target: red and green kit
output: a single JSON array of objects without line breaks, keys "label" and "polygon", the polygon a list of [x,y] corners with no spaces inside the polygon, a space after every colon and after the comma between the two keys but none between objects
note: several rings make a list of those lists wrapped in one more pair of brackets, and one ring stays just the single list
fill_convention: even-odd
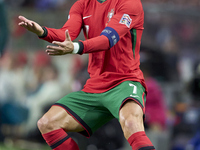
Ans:
[{"label": "red and green kit", "polygon": [[[74,93],[61,99],[56,105],[59,105],[65,108],[76,120],[82,124],[88,133],[87,135],[90,136],[90,131],[94,131],[99,127],[91,123],[95,118],[90,116],[93,115],[92,110],[98,110],[100,114],[95,116],[101,118],[98,122],[106,122],[112,118],[117,118],[118,113],[125,100],[132,99],[136,101],[142,108],[144,111],[145,96],[146,86],[144,80],[143,74],[139,67],[140,63],[140,55],[139,55],[144,19],[144,11],[140,0],[77,0],[70,10],[68,19],[62,28],[58,29],[44,27],[46,35],[40,38],[50,42],[55,41],[65,41],[65,32],[67,29],[72,41],[76,39],[81,31],[82,29],[85,37],[85,41],[79,41],[80,50],[77,52],[82,55],[87,53],[89,55],[88,68],[88,72],[90,76],[81,92]],[[102,101],[101,107],[95,106],[89,101],[93,99],[96,104],[99,102],[95,102],[98,98],[98,93],[101,98],[98,99],[106,100],[101,96],[110,91],[115,91],[116,88],[118,91],[114,93],[110,93],[107,105]],[[110,111],[105,107],[113,105],[109,101],[111,99],[118,101]],[[83,107],[89,107],[92,109],[83,109]],[[80,101],[81,105],[78,105],[77,99]],[[105,111],[104,116],[100,113]],[[109,116],[106,120],[105,116]],[[81,112],[85,110],[88,112]],[[113,111],[114,107],[116,112]],[[120,86],[121,90],[118,90]],[[127,88],[127,92],[124,88]],[[87,101],[83,101],[87,99]]]}]

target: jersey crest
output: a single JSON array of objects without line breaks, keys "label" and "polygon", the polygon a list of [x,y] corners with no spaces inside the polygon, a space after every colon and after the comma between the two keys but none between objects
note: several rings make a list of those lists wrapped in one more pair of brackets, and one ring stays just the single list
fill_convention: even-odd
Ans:
[{"label": "jersey crest", "polygon": [[114,9],[115,8],[111,9],[110,13],[109,11],[107,16],[108,18],[108,22],[107,20],[106,27],[107,25],[110,21],[114,14]]}]

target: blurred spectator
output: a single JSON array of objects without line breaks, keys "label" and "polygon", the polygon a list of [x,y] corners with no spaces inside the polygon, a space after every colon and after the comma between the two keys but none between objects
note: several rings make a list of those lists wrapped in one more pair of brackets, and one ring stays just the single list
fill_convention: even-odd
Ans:
[{"label": "blurred spectator", "polygon": [[[162,89],[159,83],[152,75],[152,67],[150,67],[149,62],[148,60],[147,62],[145,62],[141,63],[140,67],[143,72],[148,91],[146,99],[145,114],[145,129],[147,133],[147,135],[150,139],[154,145],[156,149],[168,150],[168,146],[169,147],[167,144],[169,141],[169,136],[170,135],[166,134],[167,128],[167,107]],[[163,68],[165,67],[164,65]]]},{"label": "blurred spectator", "polygon": [[40,10],[45,11],[43,10],[53,9],[62,8],[66,3],[67,2],[69,1],[67,0],[35,0],[35,7]]},{"label": "blurred spectator", "polygon": [[9,33],[8,31],[7,16],[6,10],[4,2],[4,0],[0,0],[0,57],[2,57],[3,53],[4,52],[8,37]]},{"label": "blurred spectator", "polygon": [[189,89],[194,100],[198,100],[196,101],[200,100],[200,61],[199,61],[195,64],[194,71],[194,75],[193,79],[192,79],[190,84]]},{"label": "blurred spectator", "polygon": [[187,146],[186,145],[186,150],[200,150],[200,133],[199,130],[189,142]]},{"label": "blurred spectator", "polygon": [[188,91],[190,96],[188,97],[190,101],[184,103],[179,102],[175,105],[176,119],[173,130],[173,139],[172,146],[173,150],[199,150],[200,146],[199,140],[200,124],[200,93],[199,95],[200,87],[200,72],[199,62],[195,67],[194,76],[193,78],[186,87],[184,91]]},{"label": "blurred spectator", "polygon": [[24,0],[16,0],[18,1],[14,0],[6,0],[6,4],[9,4],[7,5],[14,7],[12,8],[17,8],[21,6],[22,6],[22,4],[26,1]]},{"label": "blurred spectator", "polygon": [[[23,70],[22,67],[26,62],[26,60],[22,60],[19,55],[16,54],[12,52],[7,52],[2,58],[0,62],[0,94],[0,103],[4,103],[9,101],[7,100],[11,100],[12,102],[16,101],[18,103],[23,103],[23,99],[25,95],[24,90],[24,81],[25,81],[21,72]],[[25,62],[19,62],[21,61],[25,61]],[[25,57],[24,59],[26,59]]]},{"label": "blurred spectator", "polygon": [[154,78],[150,77],[149,77],[145,79],[147,87],[148,87],[148,94],[146,98],[147,99],[146,106],[146,127],[151,130],[156,130],[161,131],[166,129],[167,113],[167,107],[165,101],[164,96],[161,89],[162,89],[159,84]]},{"label": "blurred spectator", "polygon": [[41,71],[40,88],[35,92],[31,94],[27,97],[27,106],[29,110],[29,114],[27,123],[26,124],[26,132],[29,134],[33,131],[37,130],[37,124],[36,126],[37,121],[50,107],[56,100],[59,100],[64,93],[61,85],[58,80],[58,73],[57,69],[54,65],[50,64],[43,66],[40,71]]},{"label": "blurred spectator", "polygon": [[189,1],[185,0],[142,0],[142,2],[154,3],[159,4],[170,4],[180,6],[184,7],[183,6],[187,7],[185,6],[189,7],[187,6],[195,7],[199,7],[200,5],[200,4],[199,0],[193,0]]},{"label": "blurred spectator", "polygon": [[[142,45],[140,54],[141,58],[141,63],[145,63],[145,65],[147,61],[148,63],[148,68],[146,67],[144,68],[150,69],[151,68],[150,72],[151,76],[160,82],[164,82],[171,81],[172,77],[171,75],[172,75],[169,71],[169,65],[167,61],[166,61],[167,59],[165,54],[162,50],[162,49],[154,47],[149,47],[143,46]],[[141,67],[143,67],[142,64]],[[147,69],[143,69],[145,70]]]},{"label": "blurred spectator", "polygon": [[167,117],[167,106],[165,100],[165,99],[161,86],[160,86],[158,81],[152,76],[151,72],[152,68],[148,67],[150,66],[148,62],[145,62],[141,63],[141,68],[144,74],[145,80],[148,90],[147,96],[146,99],[146,108],[145,113],[146,113],[145,117],[145,121],[146,129],[161,131],[165,130],[166,129]]},{"label": "blurred spectator", "polygon": [[27,79],[26,88],[27,95],[31,95],[35,93],[39,90],[42,85],[43,81],[42,80],[42,74],[44,67],[50,65],[52,63],[51,60],[51,59],[45,52],[41,51],[36,51],[38,52],[35,52],[31,62],[31,65],[29,69],[28,74],[29,78]]},{"label": "blurred spectator", "polygon": [[[25,92],[24,83],[24,77],[18,69],[19,69],[19,62],[18,55],[14,53],[8,52],[6,52],[4,56],[2,58],[0,62],[0,107],[1,113],[0,111],[1,118],[0,122],[1,128],[5,126],[7,130],[3,130],[5,135],[6,134],[11,134],[11,136],[16,136],[17,133],[12,131],[16,131],[15,125],[16,126],[17,126],[21,124],[27,119],[27,115],[28,111],[24,105],[23,101],[25,96],[24,90]],[[6,133],[6,131],[10,132]]]}]

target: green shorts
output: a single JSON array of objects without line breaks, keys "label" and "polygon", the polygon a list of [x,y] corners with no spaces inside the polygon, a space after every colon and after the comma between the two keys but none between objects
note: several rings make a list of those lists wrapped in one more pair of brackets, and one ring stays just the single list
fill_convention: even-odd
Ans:
[{"label": "green shorts", "polygon": [[87,93],[82,91],[74,92],[71,93],[67,95],[58,101],[54,104],[60,106],[66,110],[70,115],[84,127],[85,131],[84,131],[80,133],[86,136],[86,137],[90,137],[96,130],[109,121],[114,118],[117,118],[119,121],[119,111],[120,109],[127,100],[133,100],[140,105],[144,113],[146,98],[146,96],[144,87],[138,82],[129,81],[125,81],[108,91],[103,93]]}]

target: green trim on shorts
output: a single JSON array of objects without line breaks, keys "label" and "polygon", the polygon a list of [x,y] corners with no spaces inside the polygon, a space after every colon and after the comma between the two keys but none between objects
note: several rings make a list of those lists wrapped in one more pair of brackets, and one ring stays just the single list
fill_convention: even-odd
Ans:
[{"label": "green trim on shorts", "polygon": [[87,93],[82,91],[74,92],[71,93],[67,95],[58,101],[55,105],[58,105],[62,107],[76,120],[83,126],[85,130],[82,134],[88,137],[103,125],[109,121],[114,118],[117,118],[119,121],[119,111],[123,105],[127,100],[133,100],[140,105],[144,113],[146,98],[145,89],[139,82],[127,81],[122,82],[122,83],[106,92],[102,93]]}]

